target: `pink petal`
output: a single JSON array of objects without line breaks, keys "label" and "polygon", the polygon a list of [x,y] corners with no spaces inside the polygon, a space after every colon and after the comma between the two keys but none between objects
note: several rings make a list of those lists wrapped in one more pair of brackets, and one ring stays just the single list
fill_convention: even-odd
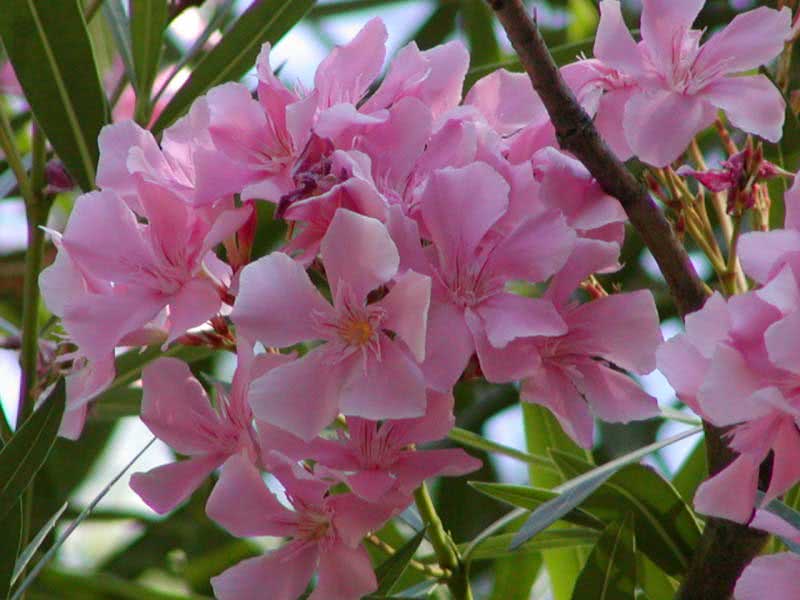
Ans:
[{"label": "pink petal", "polygon": [[240,207],[224,211],[217,217],[212,226],[206,235],[202,247],[203,250],[211,250],[224,241],[236,234],[241,227],[246,223],[255,209],[251,203]]},{"label": "pink petal", "polygon": [[424,414],[426,405],[425,382],[419,366],[393,341],[381,333],[380,340],[380,359],[369,353],[364,360],[359,356],[354,356],[347,367],[349,371],[342,387],[339,401],[341,412],[346,415],[351,415],[373,420],[411,418],[418,417]]},{"label": "pink petal", "polygon": [[385,26],[379,18],[372,18],[348,44],[335,47],[319,66],[315,76],[315,87],[319,97],[319,107],[326,108],[341,103],[356,104],[364,95],[368,88],[379,75],[384,63],[387,34]]},{"label": "pink petal", "polygon": [[545,295],[549,299],[557,306],[561,307],[567,304],[572,294],[581,282],[591,274],[602,271],[616,264],[620,249],[618,244],[600,240],[578,238],[574,250],[564,266],[552,279]]},{"label": "pink petal", "polygon": [[428,318],[426,352],[426,359],[422,366],[427,384],[438,391],[449,391],[464,371],[474,350],[474,343],[464,317],[464,310],[447,302],[435,301],[431,303]]},{"label": "pink petal", "polygon": [[116,375],[114,353],[108,353],[106,357],[100,360],[88,361],[81,369],[66,376],[67,409],[70,410],[84,405],[107,389],[113,381]]},{"label": "pink petal", "polygon": [[402,208],[398,205],[392,205],[389,209],[386,225],[388,231],[398,250],[400,262],[399,267],[400,273],[410,270],[429,275],[431,271],[431,267],[420,243],[420,235],[417,223],[412,219],[403,214]]},{"label": "pink petal", "polygon": [[473,336],[481,371],[486,380],[493,383],[506,383],[527,377],[535,373],[541,366],[541,358],[538,348],[531,338],[519,338],[509,343],[502,348],[497,348],[491,344],[482,329],[482,325],[478,317],[473,313],[468,313],[467,317]]},{"label": "pink petal", "polygon": [[393,278],[397,272],[399,265],[399,257],[397,249],[384,225],[377,220],[345,209],[337,209],[321,245],[321,253],[333,297],[337,298],[340,285],[344,282],[358,301],[366,298],[367,294]]},{"label": "pink petal", "polygon": [[651,59],[658,65],[661,73],[669,73],[676,59],[674,49],[676,38],[680,39],[690,28],[705,3],[705,0],[648,0],[643,3],[641,21],[641,34]]},{"label": "pink petal", "polygon": [[213,445],[209,433],[219,427],[219,420],[210,403],[208,396],[200,383],[194,376],[186,363],[178,359],[168,357],[157,360],[144,368],[142,377],[143,391],[141,418],[154,434],[182,454],[192,455],[203,454],[220,450]]},{"label": "pink petal", "polygon": [[[427,405],[425,415],[419,418],[393,422],[394,430],[402,440],[408,443],[422,444],[439,440],[451,430],[455,423],[455,418],[453,414],[454,398],[451,392],[444,393],[428,390],[427,395]],[[402,432],[396,431],[402,428]]]},{"label": "pink petal", "polygon": [[130,488],[138,494],[147,505],[159,514],[164,514],[172,510],[188,498],[227,457],[225,455],[214,454],[167,464],[153,469],[145,473],[134,473],[130,479]]},{"label": "pink petal", "polygon": [[395,284],[387,295],[375,305],[383,308],[386,312],[386,319],[381,323],[383,327],[397,334],[407,345],[418,362],[422,362],[425,358],[425,348],[428,312],[430,304],[431,278],[412,271],[408,271],[396,278]]},{"label": "pink petal", "polygon": [[296,516],[282,505],[266,486],[258,470],[241,455],[234,455],[224,464],[219,480],[209,496],[206,507],[208,516],[234,535],[239,537],[270,536],[280,537],[296,535]]},{"label": "pink petal", "polygon": [[660,413],[656,399],[643,391],[639,385],[626,375],[591,361],[587,361],[580,369],[582,377],[575,382],[580,389],[595,415],[605,421],[617,423],[625,423],[635,420],[641,420],[656,417]]},{"label": "pink petal", "polygon": [[321,554],[319,562],[319,582],[308,600],[355,600],[364,596],[377,589],[377,582],[369,556],[363,547],[350,548],[342,544],[337,544]]},{"label": "pink petal", "polygon": [[285,129],[285,115],[286,107],[298,100],[297,96],[287,88],[275,75],[270,64],[270,56],[271,46],[268,42],[263,44],[256,61],[256,66],[258,78],[258,98],[273,125],[278,130],[279,135],[288,134]]},{"label": "pink petal", "polygon": [[275,152],[280,150],[279,141],[274,138],[263,110],[259,103],[253,99],[249,90],[242,84],[230,82],[213,88],[206,94],[210,115],[210,133],[216,147],[223,151],[226,155],[240,163],[251,163],[254,168],[263,163],[265,154],[269,157],[270,151]]},{"label": "pink petal", "polygon": [[796,374],[800,374],[800,346],[797,342],[800,338],[800,312],[795,312],[770,326],[764,334],[767,352],[770,360],[775,366]]},{"label": "pink petal", "polygon": [[295,600],[303,594],[316,568],[319,555],[318,545],[314,544],[302,545],[296,542],[288,544],[277,550],[265,555],[247,559],[228,569],[221,574],[210,579],[215,597],[221,600],[263,600],[266,589],[271,600]]},{"label": "pink petal", "polygon": [[166,344],[170,343],[185,333],[188,329],[202,325],[219,311],[221,304],[219,293],[211,282],[205,279],[194,279],[186,283],[175,296],[169,300],[170,311],[169,316],[170,325],[168,338]]},{"label": "pink petal", "polygon": [[325,503],[327,507],[333,511],[333,521],[337,534],[344,543],[351,548],[359,547],[362,540],[369,532],[378,530],[392,516],[393,508],[365,501],[352,494],[338,494],[327,498]]},{"label": "pink petal", "polygon": [[694,65],[696,72],[701,73],[705,71],[713,72],[736,73],[747,71],[769,63],[782,51],[791,27],[791,11],[786,7],[780,11],[762,6],[738,15],[721,31],[715,34],[703,45]]},{"label": "pink petal", "polygon": [[347,477],[346,481],[352,492],[358,496],[368,501],[373,503],[378,501],[391,489],[395,482],[395,478],[391,476],[388,472],[378,469],[370,469],[357,472],[353,475]]},{"label": "pink petal", "polygon": [[402,458],[392,467],[398,479],[398,486],[401,492],[410,494],[424,481],[433,477],[443,476],[454,477],[461,476],[476,470],[482,466],[482,462],[468,454],[463,449],[445,449],[423,450],[404,453]]},{"label": "pink petal", "polygon": [[500,218],[507,209],[509,188],[504,178],[486,163],[476,162],[462,168],[446,168],[432,173],[422,193],[421,206],[424,223],[442,259],[442,268],[454,268],[456,264],[465,265],[472,261],[478,245],[494,223]]},{"label": "pink petal", "polygon": [[734,126],[748,132],[762,137],[772,142],[777,142],[781,139],[785,115],[785,103],[780,92],[766,76],[760,75],[737,77],[727,77],[713,83],[703,90],[702,95],[706,101],[723,110],[730,121]]},{"label": "pink petal", "polygon": [[597,112],[594,121],[595,127],[615,155],[622,161],[628,160],[633,154],[624,132],[623,124],[625,111],[628,101],[638,91],[634,86],[629,88],[617,89],[606,91],[599,100]]},{"label": "pink petal", "polygon": [[62,417],[58,432],[58,436],[66,439],[75,440],[79,439],[86,421],[88,408],[88,404],[84,403],[73,409],[66,409]]},{"label": "pink petal", "polygon": [[710,363],[709,359],[700,354],[695,346],[691,344],[686,335],[677,335],[666,342],[658,348],[656,353],[657,367],[664,375],[675,390],[679,399],[697,413],[701,412],[696,398],[698,391],[704,380]]},{"label": "pink petal", "polygon": [[766,505],[774,499],[784,494],[794,485],[800,481],[800,432],[794,418],[790,417],[784,417],[772,442],[774,457],[769,486],[761,505]]},{"label": "pink petal", "polygon": [[693,136],[709,126],[716,117],[716,111],[699,96],[690,96],[668,91],[653,92],[636,94],[627,102],[623,124],[626,138],[634,154],[648,164],[660,167],[665,166],[677,158],[688,146]]},{"label": "pink petal", "polygon": [[659,325],[659,317],[652,294],[648,289],[633,292],[613,294],[582,304],[565,317],[570,328],[570,335],[580,339],[575,342],[588,355],[598,355],[622,368],[641,374],[650,373],[655,367],[655,351],[663,340]]},{"label": "pink petal", "polygon": [[754,419],[764,415],[769,409],[753,397],[762,385],[754,372],[750,369],[746,360],[738,351],[726,345],[719,345],[713,356],[710,368],[703,383],[698,391],[698,401],[704,415],[716,425],[724,426]]},{"label": "pink petal", "polygon": [[520,279],[532,282],[542,282],[564,266],[574,247],[576,238],[575,232],[569,228],[562,215],[548,214],[537,217],[528,218],[500,241],[492,250],[485,267],[487,274],[500,275],[507,279]]},{"label": "pink petal", "polygon": [[549,300],[525,297],[509,293],[498,293],[476,306],[474,310],[481,318],[488,340],[493,347],[502,348],[514,339],[530,336],[558,336],[567,333],[567,325]]},{"label": "pink petal", "polygon": [[421,53],[427,62],[428,74],[415,90],[414,95],[430,108],[433,118],[438,118],[449,110],[455,108],[460,102],[464,79],[469,67],[469,53],[463,43],[459,39],[442,44],[433,47]]},{"label": "pink petal", "polygon": [[339,410],[338,401],[339,374],[331,369],[325,346],[311,351],[300,359],[274,369],[252,382],[250,390],[250,403],[254,414],[257,418],[282,428],[306,441],[310,441],[332,422]]},{"label": "pink petal", "polygon": [[124,280],[132,275],[137,267],[149,265],[153,262],[152,254],[143,237],[135,215],[115,193],[105,191],[86,193],[77,199],[62,239],[63,245],[77,264],[93,276],[114,281]]},{"label": "pink petal", "polygon": [[568,375],[562,369],[544,364],[536,374],[522,381],[520,392],[520,400],[542,405],[551,410],[567,434],[580,445],[585,448],[591,448],[593,441],[594,421],[584,399]]},{"label": "pink petal", "polygon": [[499,69],[477,81],[470,90],[463,102],[467,105],[475,106],[487,120],[488,124],[501,136],[506,136],[517,132],[532,122],[544,122],[549,118],[541,100],[534,90],[526,73],[512,73],[504,69]]},{"label": "pink petal", "polygon": [[702,514],[728,519],[740,523],[746,523],[752,515],[755,502],[758,478],[758,464],[753,462],[749,456],[741,455],[722,471],[704,482],[698,488],[694,498],[694,504],[695,510]]},{"label": "pink petal", "polygon": [[257,339],[267,346],[286,347],[302,341],[318,338],[313,319],[315,314],[332,318],[333,310],[316,289],[301,265],[285,254],[275,252],[246,266],[241,272],[238,293],[231,316],[234,323],[251,339]]},{"label": "pink petal", "polygon": [[796,261],[800,252],[800,231],[789,229],[780,229],[768,232],[750,232],[742,235],[739,242],[739,256],[745,272],[759,283],[765,283],[778,273],[779,269],[789,260],[793,259]]},{"label": "pink petal", "polygon": [[619,0],[601,0],[600,5],[600,18],[594,44],[594,56],[612,67],[630,74],[637,74],[643,70],[643,66],[639,50],[630,32],[623,21]]},{"label": "pink petal", "polygon": [[725,299],[719,292],[715,292],[706,302],[701,310],[687,315],[686,320],[686,333],[701,355],[707,358],[711,358],[718,344],[727,340],[730,336],[732,325],[731,317]]},{"label": "pink petal", "polygon": [[798,600],[797,574],[800,569],[800,556],[787,552],[756,557],[744,571],[737,582],[734,593],[737,600]]}]

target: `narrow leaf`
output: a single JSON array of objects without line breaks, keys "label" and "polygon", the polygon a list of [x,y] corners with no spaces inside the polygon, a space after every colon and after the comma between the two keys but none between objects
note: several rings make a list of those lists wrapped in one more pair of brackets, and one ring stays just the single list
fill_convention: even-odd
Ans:
[{"label": "narrow leaf", "polygon": [[376,568],[376,576],[378,583],[378,587],[374,594],[377,595],[386,595],[392,593],[394,587],[407,568],[416,551],[425,537],[425,528],[414,536],[393,555],[388,558],[380,565]]},{"label": "narrow leaf", "polygon": [[88,190],[94,186],[94,176],[98,155],[97,138],[100,130],[107,120],[107,108],[85,22],[77,0],[5,0],[0,11],[0,36],[38,124],[42,127],[56,152],[83,189]]},{"label": "narrow leaf", "polygon": [[15,591],[10,600],[20,600],[30,586],[45,566],[50,562],[61,547],[68,538],[74,531],[91,513],[96,506],[105,496],[111,488],[128,470],[155,441],[156,438],[152,438],[123,468],[100,492],[72,522],[33,568],[21,584]]},{"label": "narrow leaf", "polygon": [[140,102],[149,102],[150,93],[159,64],[164,29],[167,22],[168,9],[166,0],[130,0],[130,34],[137,95],[137,107]]},{"label": "narrow leaf", "polygon": [[636,584],[636,565],[635,542],[632,524],[633,516],[628,513],[623,521],[610,524],[602,534],[584,567],[576,583],[573,594],[573,600],[634,600]]},{"label": "narrow leaf", "polygon": [[[800,512],[794,509],[777,499],[773,499],[764,509],[777,516],[788,523],[798,531],[800,531]],[[800,544],[791,540],[781,537],[781,541],[794,553],[800,554]],[[758,491],[757,496],[759,503],[764,497],[764,492]]]},{"label": "narrow leaf", "polygon": [[39,548],[44,541],[46,537],[55,527],[62,515],[68,507],[68,502],[65,502],[61,507],[42,527],[33,539],[17,558],[14,567],[11,581],[12,586],[27,566],[34,554]]},{"label": "narrow leaf", "polygon": [[705,443],[701,439],[674,475],[672,479],[672,483],[687,503],[692,502],[695,492],[704,479],[708,477],[708,472]]},{"label": "narrow leaf", "polygon": [[136,79],[135,70],[133,62],[132,45],[130,33],[130,24],[124,8],[122,0],[103,0],[102,11],[110,30],[124,67],[126,76],[132,85],[136,86]]},{"label": "narrow leaf", "polygon": [[581,475],[553,489],[561,495],[542,505],[531,514],[527,522],[523,525],[514,541],[513,547],[517,547],[578,506],[622,467],[639,460],[650,453],[701,431],[702,427],[696,427],[666,439],[649,445],[586,472]]},{"label": "narrow leaf", "polygon": [[13,581],[13,574],[16,557],[20,550],[23,517],[22,512],[22,502],[19,500],[13,510],[8,511],[6,515],[0,521],[0,531],[2,531],[3,540],[0,544],[0,599],[4,599],[8,597],[9,591]]},{"label": "narrow leaf", "polygon": [[152,129],[156,133],[162,130],[184,113],[195,99],[211,87],[227,81],[236,80],[253,67],[261,45],[265,42],[275,43],[305,15],[314,3],[314,0],[260,0],[253,3],[225,34],[219,44],[200,61],[188,79],[164,109]]},{"label": "narrow leaf", "polygon": [[[512,556],[518,553],[529,553],[560,548],[571,548],[581,546],[591,546],[598,540],[598,534],[595,529],[583,528],[577,528],[547,530],[524,544],[516,551],[508,550],[513,537],[513,533],[502,534],[490,537],[478,544],[470,556],[471,560],[482,560],[502,558]],[[467,545],[463,544],[458,547],[460,551],[466,550]]]},{"label": "narrow leaf", "polygon": [[449,439],[466,447],[487,452],[501,454],[527,463],[534,466],[552,471],[555,469],[551,461],[547,458],[520,451],[489,440],[471,431],[463,429],[455,426],[448,435]]},{"label": "narrow leaf", "polygon": [[30,416],[0,451],[0,519],[4,518],[10,509],[16,506],[23,493],[44,463],[55,441],[65,406],[65,381],[61,379],[43,405]]}]

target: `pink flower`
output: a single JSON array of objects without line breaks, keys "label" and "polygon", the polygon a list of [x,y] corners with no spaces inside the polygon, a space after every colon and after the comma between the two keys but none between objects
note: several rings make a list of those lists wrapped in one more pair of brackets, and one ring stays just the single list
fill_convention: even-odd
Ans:
[{"label": "pink flower", "polygon": [[140,180],[138,200],[148,221],[147,225],[140,224],[136,216],[115,193],[107,191],[85,194],[77,200],[61,242],[62,248],[83,276],[103,283],[103,293],[84,294],[80,302],[67,302],[63,308],[63,322],[70,335],[90,360],[101,360],[127,335],[143,327],[168,307],[168,343],[190,328],[200,325],[218,312],[221,304],[219,287],[230,278],[230,269],[213,254],[212,248],[235,232],[249,216],[250,207],[218,212],[218,217],[209,222],[168,190]]},{"label": "pink flower", "polygon": [[321,474],[328,473],[346,483],[353,493],[370,502],[389,502],[389,504],[406,506],[411,494],[425,479],[440,475],[453,476],[463,475],[480,467],[481,463],[460,449],[418,449],[418,445],[435,441],[444,437],[454,425],[452,395],[430,391],[428,395],[428,404],[425,416],[417,419],[389,420],[379,422],[353,417],[347,419],[347,432],[340,431],[338,440],[319,438],[309,443],[306,457],[315,460],[317,472]]},{"label": "pink flower", "polygon": [[205,391],[184,362],[173,358],[160,358],[143,370],[143,394],[141,418],[155,436],[166,442],[176,451],[191,458],[158,467],[146,473],[135,473],[130,480],[131,488],[154,510],[160,514],[170,511],[187,498],[212,472],[232,456],[241,456],[254,465],[281,442],[283,435],[277,440],[271,439],[272,428],[265,424],[256,432],[250,407],[247,401],[247,390],[252,379],[290,360],[288,356],[272,354],[254,356],[249,343],[240,337],[238,345],[238,364],[229,392],[217,384],[216,403],[213,407]]},{"label": "pink flower", "polygon": [[800,409],[798,355],[795,341],[800,333],[800,313],[797,309],[798,287],[791,270],[785,268],[763,288],[724,300],[718,295],[711,297],[702,309],[687,319],[687,333],[667,342],[658,352],[658,366],[677,390],[680,397],[706,419],[720,427],[729,427],[729,446],[739,455],[729,466],[702,484],[695,495],[695,507],[699,512],[740,522],[749,522],[755,506],[760,463],[772,454],[771,476],[764,501],[769,502],[800,480]]},{"label": "pink flower", "polygon": [[[373,420],[417,417],[424,413],[426,403],[424,378],[418,364],[425,358],[425,335],[430,292],[430,278],[409,271],[397,277],[399,260],[396,247],[380,221],[338,208],[322,242],[321,253],[333,300],[332,307],[316,289],[301,265],[285,254],[276,252],[245,267],[241,274],[239,291],[232,315],[233,322],[246,335],[272,347],[287,347],[304,341],[321,340],[326,342],[299,359],[276,369],[253,382],[251,401],[255,415],[307,440],[314,438],[340,412]],[[394,279],[394,283],[381,300],[368,303],[366,297]]]},{"label": "pink flower", "polygon": [[496,171],[484,163],[474,163],[462,168],[446,168],[433,172],[420,196],[421,219],[433,244],[424,250],[420,245],[416,224],[396,212],[390,217],[390,230],[401,251],[402,267],[431,275],[433,282],[431,307],[428,319],[427,354],[423,368],[429,385],[440,391],[448,391],[461,375],[471,356],[477,350],[482,367],[492,354],[516,338],[533,335],[558,335],[565,331],[564,323],[549,301],[519,296],[505,291],[506,283],[514,280],[543,281],[563,265],[574,243],[575,235],[558,213],[524,219],[507,233],[491,229],[507,213],[509,185]]},{"label": "pink flower", "polygon": [[221,600],[258,600],[268,591],[270,600],[294,600],[302,595],[316,570],[319,579],[309,600],[356,600],[377,589],[377,581],[368,555],[361,543],[363,537],[383,524],[392,514],[391,509],[368,503],[349,493],[327,495],[328,485],[296,465],[285,464],[273,469],[273,473],[284,486],[292,509],[286,508],[268,491],[258,471],[240,455],[228,460],[205,508],[209,516],[234,535],[242,537],[266,536],[291,538],[289,542],[269,554],[243,561],[211,580],[215,596]]},{"label": "pink flower", "polygon": [[744,571],[737,582],[734,593],[737,600],[797,600],[800,596],[798,595],[797,574],[800,570],[800,555],[785,552],[756,557]]},{"label": "pink flower", "polygon": [[[784,116],[784,102],[780,93],[764,75],[730,77],[771,61],[781,51],[790,31],[791,10],[777,11],[762,7],[737,16],[728,26],[701,45],[702,31],[690,28],[703,5],[704,0],[644,0],[641,23],[642,41],[638,46],[623,23],[618,0],[602,0],[601,17],[594,48],[595,56],[620,75],[610,72],[600,78],[614,95],[602,106],[598,100],[598,120],[609,125],[621,116],[625,139],[633,154],[649,164],[664,166],[676,158],[688,145],[694,135],[712,123],[719,108],[735,126],[774,142],[780,139]],[[612,137],[609,142],[616,151],[625,157],[624,144]],[[614,79],[620,83],[608,85]]]}]

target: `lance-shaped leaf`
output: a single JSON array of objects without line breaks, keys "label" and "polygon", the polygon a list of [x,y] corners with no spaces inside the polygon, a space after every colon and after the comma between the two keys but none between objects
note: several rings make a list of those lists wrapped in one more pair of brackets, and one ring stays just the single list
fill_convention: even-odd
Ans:
[{"label": "lance-shaped leaf", "polygon": [[[517,550],[513,551],[509,549],[514,533],[507,533],[489,537],[478,544],[470,555],[470,560],[482,560],[502,558],[512,556],[518,553],[539,553],[546,550],[561,548],[571,548],[585,546],[592,546],[598,540],[598,534],[596,530],[583,527],[563,528],[545,531],[526,543]],[[459,551],[466,550],[467,544],[460,544]]]},{"label": "lance-shaped leaf", "polygon": [[[607,523],[618,520],[628,512],[633,514],[637,540],[642,551],[667,573],[674,575],[684,572],[701,537],[701,531],[692,511],[671,484],[652,469],[639,464],[633,464],[624,467],[615,473],[584,501],[582,508]],[[567,454],[555,451],[550,454],[554,461],[565,474],[572,477],[581,476],[592,472],[591,465]]]},{"label": "lance-shaped leaf", "polygon": [[224,82],[238,79],[253,66],[261,45],[265,42],[275,43],[299,21],[313,5],[314,0],[256,0],[242,15],[225,34],[217,46],[203,57],[194,69],[190,77],[178,91],[165,108],[152,128],[154,133],[162,130],[183,114],[195,99],[211,87]]},{"label": "lance-shaped leaf", "polygon": [[0,519],[4,518],[9,511],[16,506],[23,493],[44,463],[55,441],[65,406],[65,382],[61,379],[43,405],[30,416],[0,451]]},{"label": "lance-shaped leaf", "polygon": [[633,516],[629,514],[620,522],[611,523],[604,531],[588,559],[576,582],[572,598],[576,600],[634,600],[636,584],[636,564],[635,541],[633,526]]},{"label": "lance-shaped leaf", "polygon": [[425,536],[425,528],[414,536],[393,555],[388,558],[376,568],[376,576],[378,583],[378,587],[374,594],[377,595],[386,595],[391,594],[396,584],[403,574]]},{"label": "lance-shaped leaf", "polygon": [[[788,523],[798,531],[800,531],[800,512],[777,499],[773,499],[764,509],[777,516]],[[800,544],[791,540],[781,537],[781,541],[794,553],[800,554]],[[765,496],[763,491],[757,492],[758,501],[761,502]]]},{"label": "lance-shaped leaf", "polygon": [[97,137],[107,118],[107,108],[85,22],[77,0],[4,0],[0,12],[0,34],[7,53],[37,121],[71,174],[84,190],[92,189],[98,154]]},{"label": "lance-shaped leaf", "polygon": [[13,581],[13,574],[15,562],[20,549],[22,526],[22,502],[19,500],[13,510],[9,510],[5,516],[0,521],[0,531],[2,531],[3,541],[0,545],[0,598],[4,599],[8,597],[9,590]]},{"label": "lance-shaped leaf", "polygon": [[137,119],[141,116],[139,112],[143,107],[149,109],[149,98],[159,63],[162,45],[163,33],[167,20],[167,0],[130,0],[130,34],[135,75],[135,86],[137,93]]},{"label": "lance-shaped leaf", "polygon": [[[68,503],[66,501],[54,515],[46,522],[24,550],[20,553],[16,559],[11,580],[12,586],[25,569],[33,556],[44,541],[47,536],[55,527],[62,515],[68,507]],[[4,597],[0,594],[0,598]]]}]

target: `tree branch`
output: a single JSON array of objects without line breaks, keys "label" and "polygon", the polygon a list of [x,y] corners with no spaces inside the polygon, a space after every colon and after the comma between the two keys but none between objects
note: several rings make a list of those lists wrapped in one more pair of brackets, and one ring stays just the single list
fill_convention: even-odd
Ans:
[{"label": "tree branch", "polygon": [[[670,225],[643,185],[610,150],[596,130],[591,119],[582,108],[563,79],[535,23],[520,0],[487,0],[503,26],[531,81],[547,110],[562,148],[572,153],[583,163],[605,191],[620,201],[630,221],[652,254],[665,278],[681,316],[700,309],[707,296],[702,280],[698,276],[684,248],[675,235]],[[729,521],[711,518],[707,522],[702,539],[678,596],[682,600],[730,599],[736,581],[744,568],[760,551],[767,539],[767,535]],[[722,431],[705,422],[705,436],[710,475],[719,472],[731,462],[733,456],[721,436]]]}]

